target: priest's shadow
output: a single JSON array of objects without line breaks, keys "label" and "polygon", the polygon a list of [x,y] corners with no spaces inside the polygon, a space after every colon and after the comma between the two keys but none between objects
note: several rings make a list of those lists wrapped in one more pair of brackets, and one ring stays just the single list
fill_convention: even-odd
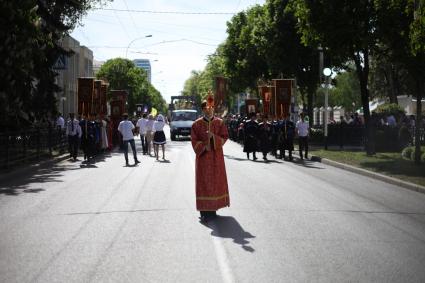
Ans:
[{"label": "priest's shadow", "polygon": [[255,236],[248,232],[243,229],[236,219],[230,216],[217,216],[217,217],[207,222],[205,225],[211,229],[212,229],[211,235],[216,237],[233,239],[233,242],[241,246],[244,250],[252,253],[256,250],[250,246],[249,239],[255,238]]}]

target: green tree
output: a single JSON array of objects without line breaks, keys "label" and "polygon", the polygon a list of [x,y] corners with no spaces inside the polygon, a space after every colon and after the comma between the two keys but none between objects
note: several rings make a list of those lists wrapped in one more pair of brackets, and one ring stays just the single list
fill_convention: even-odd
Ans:
[{"label": "green tree", "polygon": [[346,110],[354,112],[359,105],[361,105],[360,92],[360,87],[358,79],[356,75],[355,70],[350,70],[346,72],[342,72],[337,75],[333,81],[335,82],[335,86],[331,89],[330,94],[330,102],[332,106],[343,106]]},{"label": "green tree", "polygon": [[[291,9],[287,9],[289,0],[267,0],[265,7],[265,13],[263,17],[263,23],[257,28],[263,32],[258,32],[255,40],[261,43],[260,54],[265,56],[269,70],[270,78],[276,78],[282,76],[286,78],[296,78],[298,87],[303,99],[304,109],[307,108],[309,117],[313,117],[313,101],[320,78],[319,73],[319,56],[317,48],[308,46],[302,43],[302,39],[296,28],[297,20]],[[330,57],[327,56],[326,60],[330,61]],[[307,99],[304,98],[307,94]]]},{"label": "green tree", "polygon": [[411,83],[407,72],[388,55],[393,51],[383,47],[382,50],[375,53],[371,62],[370,67],[369,87],[370,97],[373,98],[387,98],[392,103],[398,103],[397,96],[405,94],[408,94],[408,90],[410,83]]},{"label": "green tree", "polygon": [[265,11],[263,6],[257,5],[250,8],[246,11],[241,12],[235,15],[227,24],[227,38],[224,43],[220,53],[223,57],[225,70],[230,81],[230,89],[235,93],[239,92],[248,88],[255,90],[257,89],[257,82],[258,78],[267,76],[268,72],[267,64],[264,56],[259,53],[260,43],[254,39],[254,35],[257,31],[258,25],[264,15]]},{"label": "green tree", "polygon": [[0,78],[2,82],[0,86],[0,121],[3,130],[15,128],[22,124],[30,124],[35,118],[53,114],[56,110],[54,94],[59,89],[55,84],[56,74],[52,68],[60,55],[68,53],[59,46],[59,41],[77,25],[85,13],[95,5],[107,2],[102,0],[69,1],[61,0],[57,1],[49,0],[44,1],[24,0],[20,1],[0,1],[0,40],[2,44],[0,51],[0,56],[3,60],[0,66]]},{"label": "green tree", "polygon": [[372,147],[372,140],[373,136],[370,130],[370,125],[369,94],[368,87],[370,56],[376,46],[378,39],[378,35],[374,24],[376,19],[376,11],[374,2],[367,0],[352,1],[344,0],[327,0],[319,1],[297,0],[291,0],[291,7],[297,17],[299,31],[302,35],[302,40],[306,45],[315,46],[320,44],[336,57],[343,58],[347,61],[351,60],[355,63],[357,76],[359,80],[361,99],[364,114],[366,131],[366,150],[369,155],[375,151]]},{"label": "green tree", "polygon": [[422,109],[421,100],[424,96],[425,83],[424,79],[425,75],[425,0],[390,0],[386,1],[382,0],[375,0],[377,7],[377,32],[382,35],[382,41],[385,45],[389,46],[392,52],[390,54],[392,60],[404,68],[413,82],[412,92],[415,94],[417,102],[415,141],[416,152],[415,153],[415,163],[420,165],[420,130]]},{"label": "green tree", "polygon": [[136,67],[133,62],[127,59],[119,58],[107,60],[102,66],[97,74],[97,78],[109,81],[109,90],[127,90],[129,95],[128,98],[128,112],[132,113],[136,111],[136,104],[142,103],[143,104],[147,104],[158,109],[161,113],[166,113],[167,106],[165,101],[161,95],[148,81],[146,72],[142,69]]}]

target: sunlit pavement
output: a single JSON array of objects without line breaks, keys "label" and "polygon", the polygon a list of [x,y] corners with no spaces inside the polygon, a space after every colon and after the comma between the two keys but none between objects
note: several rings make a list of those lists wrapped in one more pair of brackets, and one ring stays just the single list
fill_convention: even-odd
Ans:
[{"label": "sunlit pavement", "polygon": [[194,154],[188,139],[174,142],[167,140],[165,161],[141,155],[140,140],[136,139],[141,165],[126,167],[122,152],[113,152],[98,157],[91,163],[64,161],[47,168],[43,167],[0,184],[0,282],[288,282],[318,281],[323,282],[425,282],[425,195],[414,192],[339,169],[310,161],[287,162],[269,157],[270,162],[247,160],[239,144],[229,141],[224,148],[230,193],[231,207],[219,211],[219,217],[205,224],[200,223],[195,208],[194,181]]}]

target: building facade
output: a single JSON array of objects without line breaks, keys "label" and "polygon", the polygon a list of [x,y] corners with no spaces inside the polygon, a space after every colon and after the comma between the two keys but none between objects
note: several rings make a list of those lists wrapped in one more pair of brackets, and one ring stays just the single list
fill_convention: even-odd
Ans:
[{"label": "building facade", "polygon": [[61,64],[56,64],[55,68],[58,74],[56,82],[62,91],[56,94],[57,106],[58,111],[62,113],[64,117],[67,117],[70,112],[77,113],[78,102],[77,91],[77,83],[79,77],[94,77],[93,68],[93,51],[84,46],[81,46],[79,42],[70,36],[67,36],[62,39],[61,46],[66,49],[73,52],[71,56],[61,58]]},{"label": "building facade", "polygon": [[136,66],[137,67],[142,69],[146,71],[148,80],[151,84],[151,67],[150,60],[148,59],[134,59],[133,62]]}]

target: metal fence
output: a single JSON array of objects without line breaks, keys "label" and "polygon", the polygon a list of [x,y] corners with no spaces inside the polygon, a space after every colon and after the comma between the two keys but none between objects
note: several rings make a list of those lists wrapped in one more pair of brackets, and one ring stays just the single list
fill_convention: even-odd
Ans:
[{"label": "metal fence", "polygon": [[[414,127],[410,128],[401,126],[393,127],[383,125],[374,128],[373,130],[375,146],[377,151],[398,151],[409,145],[413,145],[415,137],[414,135],[415,131]],[[331,124],[333,125],[328,125],[328,135],[327,144],[341,147],[348,146],[365,146],[365,129],[363,125]],[[311,133],[310,141],[314,144],[324,144],[324,132],[323,127],[313,127]],[[425,128],[420,128],[420,140],[422,145],[425,145]]]},{"label": "metal fence", "polygon": [[37,160],[45,156],[49,157],[63,153],[67,150],[68,145],[65,131],[58,128],[49,127],[45,128],[31,128],[24,131],[10,132],[0,133],[0,164],[1,168],[7,168],[21,164],[33,160]]}]

